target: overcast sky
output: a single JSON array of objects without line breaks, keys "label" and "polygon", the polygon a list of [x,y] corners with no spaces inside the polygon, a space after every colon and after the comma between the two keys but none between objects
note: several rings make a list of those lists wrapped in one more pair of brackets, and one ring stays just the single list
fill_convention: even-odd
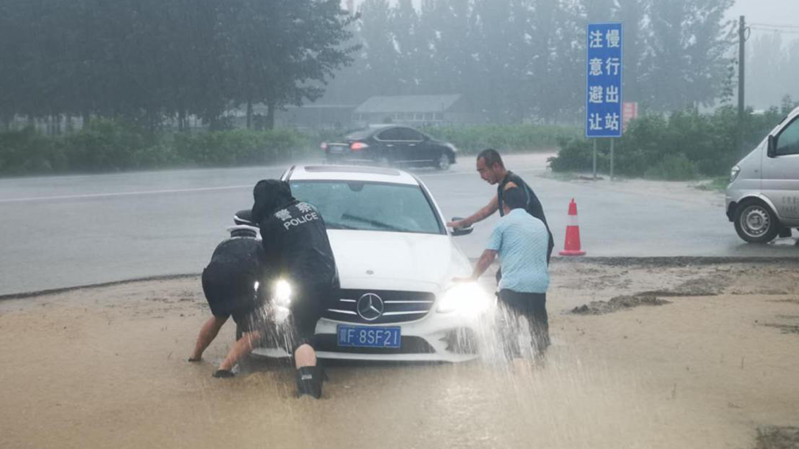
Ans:
[{"label": "overcast sky", "polygon": [[799,26],[799,0],[737,0],[735,5],[730,9],[730,18],[737,18],[741,15],[745,16],[747,22],[758,23]]}]

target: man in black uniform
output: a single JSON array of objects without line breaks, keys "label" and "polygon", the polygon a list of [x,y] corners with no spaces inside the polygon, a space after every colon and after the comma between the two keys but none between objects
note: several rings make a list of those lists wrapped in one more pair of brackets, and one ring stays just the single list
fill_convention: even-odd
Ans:
[{"label": "man in black uniform", "polygon": [[205,350],[215,338],[221,328],[231,316],[244,335],[231,348],[226,358],[215,373],[214,377],[233,377],[232,368],[240,358],[252,351],[253,345],[262,338],[264,319],[265,285],[265,259],[263,249],[256,239],[256,229],[241,229],[238,235],[234,232],[231,238],[220,243],[215,250],[209,264],[204,270],[202,276],[203,290],[213,315],[202,327],[197,339],[194,351],[189,359],[190,363],[200,361]]},{"label": "man in black uniform", "polygon": [[335,261],[322,217],[314,207],[293,198],[288,183],[277,180],[261,180],[254,188],[254,204],[252,210],[252,220],[259,224],[266,260],[273,282],[284,282],[291,288],[289,327],[293,331],[287,349],[294,355],[297,378],[298,395],[308,394],[317,398],[321,397],[323,373],[317,365],[314,343],[315,327],[324,310],[327,300],[339,287],[339,283]]},{"label": "man in black uniform", "polygon": [[447,223],[447,226],[455,228],[466,227],[487,218],[499,210],[501,216],[504,216],[503,203],[504,191],[517,186],[522,189],[526,197],[526,204],[524,208],[529,214],[543,222],[547,229],[549,236],[547,256],[547,263],[549,263],[554,246],[554,240],[550,230],[541,204],[534,192],[521,177],[506,169],[499,153],[492,149],[485,149],[479,153],[477,157],[476,168],[482,179],[492,185],[497,185],[497,195],[493,197],[489,203],[472,215],[462,220]]}]

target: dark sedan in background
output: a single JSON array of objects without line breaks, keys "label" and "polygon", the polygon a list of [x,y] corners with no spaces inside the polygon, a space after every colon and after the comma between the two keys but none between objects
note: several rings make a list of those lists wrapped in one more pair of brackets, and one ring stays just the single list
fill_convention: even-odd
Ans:
[{"label": "dark sedan in background", "polygon": [[327,163],[352,162],[370,163],[382,166],[401,165],[424,166],[432,166],[440,170],[447,170],[450,165],[455,163],[457,150],[453,144],[437,140],[417,130],[404,126],[386,125],[353,132],[334,142],[323,142],[320,147],[325,151]]}]

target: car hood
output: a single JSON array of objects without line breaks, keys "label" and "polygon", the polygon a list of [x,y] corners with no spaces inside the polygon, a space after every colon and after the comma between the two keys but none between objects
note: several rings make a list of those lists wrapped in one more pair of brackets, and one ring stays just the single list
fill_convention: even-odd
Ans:
[{"label": "car hood", "polygon": [[448,235],[437,235],[391,232],[342,230],[327,230],[335,256],[342,288],[362,289],[436,291],[443,289],[456,276],[470,276],[471,266],[467,258]]}]

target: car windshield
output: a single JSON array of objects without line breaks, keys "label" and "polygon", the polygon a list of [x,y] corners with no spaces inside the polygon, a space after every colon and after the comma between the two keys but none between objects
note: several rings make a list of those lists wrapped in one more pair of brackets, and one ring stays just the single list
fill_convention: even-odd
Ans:
[{"label": "car windshield", "polygon": [[444,229],[430,202],[419,186],[367,182],[345,181],[295,181],[291,183],[292,193],[298,200],[310,203],[318,209],[329,229],[338,229],[438,234],[445,234]]}]

